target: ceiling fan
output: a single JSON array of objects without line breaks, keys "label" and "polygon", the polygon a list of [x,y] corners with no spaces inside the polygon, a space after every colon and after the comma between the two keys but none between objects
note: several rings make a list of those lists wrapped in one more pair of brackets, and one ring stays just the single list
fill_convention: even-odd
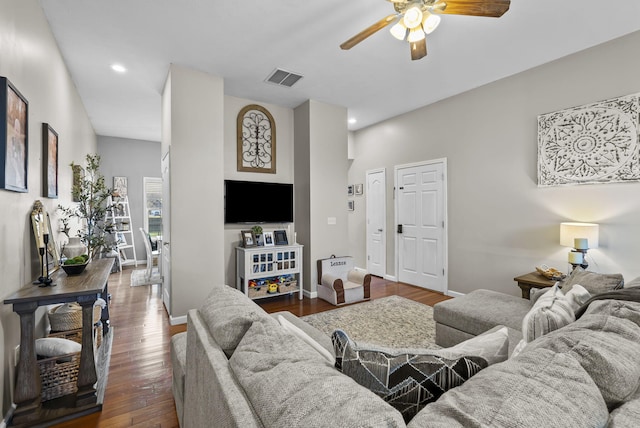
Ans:
[{"label": "ceiling fan", "polygon": [[343,50],[348,50],[383,28],[395,23],[390,31],[393,36],[400,40],[406,40],[410,43],[411,55],[411,60],[417,60],[427,55],[426,40],[426,35],[431,33],[440,24],[440,14],[448,14],[493,17],[500,17],[509,10],[510,0],[386,0],[393,3],[396,13],[387,16],[362,31],[340,45]]}]

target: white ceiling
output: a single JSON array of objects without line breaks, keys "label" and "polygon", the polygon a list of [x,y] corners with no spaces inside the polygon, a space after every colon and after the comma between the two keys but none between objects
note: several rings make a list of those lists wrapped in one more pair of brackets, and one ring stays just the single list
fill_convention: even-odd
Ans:
[{"label": "white ceiling", "polygon": [[[395,40],[385,28],[349,51],[339,49],[339,44],[393,11],[393,4],[384,0],[263,0],[245,1],[194,0],[40,0],[63,56],[98,135],[157,141],[161,138],[161,95],[170,62],[224,77],[225,94],[293,108],[310,99],[347,107],[349,117],[358,120],[350,129],[355,130],[640,29],[640,1],[633,0],[512,0],[510,9],[501,19],[443,15],[440,27],[427,38],[428,57],[411,62],[408,43]],[[263,82],[276,67],[305,75],[293,88],[287,88]],[[112,63],[121,63],[129,71],[119,75],[110,69]]]}]

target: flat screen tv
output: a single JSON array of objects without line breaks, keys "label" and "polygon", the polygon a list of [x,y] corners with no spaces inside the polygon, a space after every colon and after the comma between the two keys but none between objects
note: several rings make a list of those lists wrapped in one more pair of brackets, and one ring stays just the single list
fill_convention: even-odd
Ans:
[{"label": "flat screen tv", "polygon": [[293,185],[289,184],[245,181],[225,180],[225,223],[282,223],[293,222]]}]

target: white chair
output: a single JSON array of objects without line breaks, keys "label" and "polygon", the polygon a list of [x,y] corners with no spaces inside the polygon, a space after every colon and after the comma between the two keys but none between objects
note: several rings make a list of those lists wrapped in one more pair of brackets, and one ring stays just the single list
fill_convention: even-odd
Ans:
[{"label": "white chair", "polygon": [[160,274],[158,270],[153,268],[154,264],[154,260],[157,260],[160,256],[160,251],[156,250],[152,250],[151,241],[149,235],[143,228],[139,228],[141,235],[142,235],[145,246],[147,258],[147,263],[145,275],[145,281],[152,284],[161,283],[162,279]]},{"label": "white chair", "polygon": [[354,269],[353,258],[349,256],[341,257],[332,256],[331,258],[318,260],[317,264],[318,272],[318,276],[317,293],[318,297],[335,305],[341,305],[370,299],[370,291],[371,275],[364,271]]}]

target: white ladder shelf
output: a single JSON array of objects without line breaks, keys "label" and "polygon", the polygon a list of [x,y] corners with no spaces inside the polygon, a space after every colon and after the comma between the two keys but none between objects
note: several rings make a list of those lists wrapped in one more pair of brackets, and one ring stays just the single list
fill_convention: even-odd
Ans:
[{"label": "white ladder shelf", "polygon": [[107,225],[111,224],[113,227],[116,257],[118,261],[118,270],[121,271],[123,266],[132,265],[137,266],[138,263],[135,252],[135,244],[129,204],[127,196],[123,197],[115,197],[109,196],[107,203],[112,209],[107,211],[106,221]]}]

